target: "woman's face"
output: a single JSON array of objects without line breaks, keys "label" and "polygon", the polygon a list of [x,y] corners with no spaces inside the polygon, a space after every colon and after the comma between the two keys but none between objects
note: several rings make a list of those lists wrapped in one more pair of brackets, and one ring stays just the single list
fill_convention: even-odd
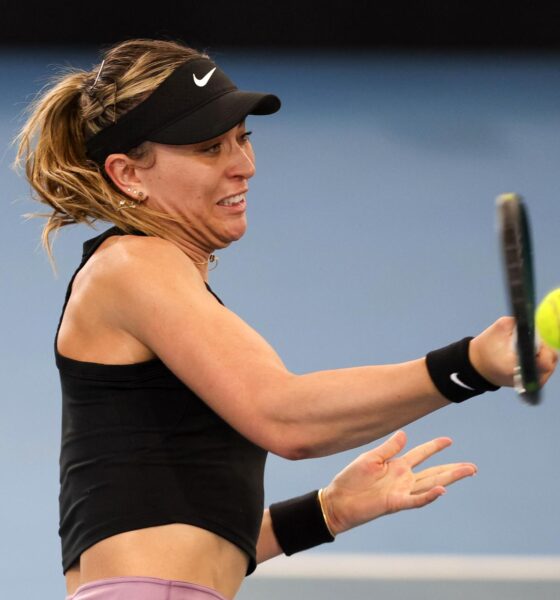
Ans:
[{"label": "woman's face", "polygon": [[138,172],[142,182],[142,189],[146,195],[147,207],[181,217],[185,224],[182,232],[187,241],[205,252],[225,247],[243,236],[246,229],[246,196],[248,189],[248,181],[255,173],[254,154],[244,122],[218,137],[198,144],[178,146],[152,143],[152,159],[148,167]]}]

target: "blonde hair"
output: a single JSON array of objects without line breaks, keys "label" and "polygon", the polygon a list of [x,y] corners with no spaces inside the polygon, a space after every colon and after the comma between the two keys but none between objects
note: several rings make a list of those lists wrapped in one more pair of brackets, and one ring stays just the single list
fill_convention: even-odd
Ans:
[{"label": "blonde hair", "polygon": [[[102,168],[85,155],[85,141],[111,124],[144,100],[177,68],[186,62],[205,55],[177,42],[160,40],[134,39],[116,45],[106,52],[102,63],[90,71],[71,69],[59,75],[51,82],[51,86],[29,106],[30,116],[16,139],[18,147],[15,167],[24,165],[26,176],[34,191],[34,198],[53,210],[46,213],[30,213],[27,217],[47,217],[40,239],[54,269],[51,236],[67,225],[85,223],[91,226],[97,220],[110,222],[126,232],[137,230],[149,235],[170,239],[173,235],[163,226],[166,221],[180,222],[177,217],[149,209],[142,203],[130,210],[118,210],[121,200],[131,200],[113,184]],[[132,157],[141,158],[147,153],[141,145],[127,153]]]}]

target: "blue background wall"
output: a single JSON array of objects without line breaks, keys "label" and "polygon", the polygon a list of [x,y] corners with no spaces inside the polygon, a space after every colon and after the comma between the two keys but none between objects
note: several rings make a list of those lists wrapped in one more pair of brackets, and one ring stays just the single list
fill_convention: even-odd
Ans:
[{"label": "blue background wall", "polygon": [[[250,229],[243,241],[222,252],[210,282],[226,303],[269,339],[293,372],[409,360],[465,335],[475,335],[506,311],[496,236],[494,198],[503,191],[519,191],[529,200],[535,236],[538,296],[560,285],[558,175],[560,151],[560,58],[488,55],[470,56],[347,54],[296,55],[221,52],[214,56],[241,87],[274,91],[283,99],[283,110],[273,118],[251,118],[258,169],[248,197]],[[4,50],[0,55],[1,192],[4,210],[0,233],[2,416],[0,423],[1,521],[0,572],[9,592],[23,589],[50,597],[63,594],[57,533],[59,386],[52,353],[53,337],[68,279],[78,262],[82,241],[97,233],[85,227],[63,230],[54,246],[60,275],[55,279],[39,246],[40,220],[25,222],[20,215],[41,208],[30,201],[26,183],[9,169],[14,153],[8,144],[19,128],[24,107],[60,63],[88,67],[98,58],[96,52],[63,50],[44,53]],[[335,544],[317,551],[497,554],[560,554],[557,506],[560,489],[557,473],[560,378],[557,374],[548,387],[541,408],[527,407],[508,389],[445,409],[406,428],[412,443],[447,434],[456,441],[444,460],[473,460],[479,465],[478,477],[452,487],[446,497],[426,509],[386,518],[340,537]],[[266,482],[268,503],[322,485],[361,450],[297,464],[270,457]]]}]

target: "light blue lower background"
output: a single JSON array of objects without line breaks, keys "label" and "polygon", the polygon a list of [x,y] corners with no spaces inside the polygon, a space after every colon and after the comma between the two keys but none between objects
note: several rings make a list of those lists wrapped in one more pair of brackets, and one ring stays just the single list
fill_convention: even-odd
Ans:
[{"label": "light blue lower background", "polygon": [[497,582],[476,581],[472,582],[385,581],[355,580],[350,581],[340,580],[259,579],[248,582],[244,590],[237,596],[238,600],[303,600],[317,598],[324,600],[361,600],[365,599],[402,600],[442,600],[452,598],[456,600],[543,600],[558,600],[560,585],[556,582],[511,582],[507,581]]},{"label": "light blue lower background", "polygon": [[[529,200],[534,231],[538,297],[560,284],[558,174],[560,155],[560,57],[516,56],[436,56],[348,54],[282,54],[219,52],[214,57],[241,87],[274,91],[283,99],[283,110],[275,117],[249,119],[259,168],[248,197],[250,229],[243,241],[220,253],[220,263],[210,282],[226,303],[266,337],[294,372],[409,360],[465,335],[474,335],[506,311],[495,230],[494,199],[500,192],[519,191]],[[63,597],[57,530],[57,469],[59,434],[59,386],[52,353],[52,341],[67,281],[79,259],[82,241],[96,234],[87,228],[67,228],[54,243],[60,278],[54,279],[45,256],[37,249],[41,222],[24,222],[19,215],[42,208],[30,202],[25,182],[8,169],[14,154],[8,144],[21,123],[21,111],[58,64],[88,66],[98,58],[94,52],[4,50],[0,56],[1,193],[5,210],[1,225],[2,418],[0,422],[0,453],[3,492],[0,497],[2,590],[8,598],[17,594]],[[445,409],[406,428],[412,444],[440,435],[450,435],[456,441],[443,460],[474,460],[479,466],[479,476],[450,489],[446,497],[424,510],[389,517],[346,534],[318,552],[496,554],[560,554],[558,455],[557,426],[560,415],[560,376],[548,386],[542,407],[528,408],[508,389]],[[293,464],[271,456],[266,479],[267,503],[320,487],[360,450],[333,457]],[[257,579],[247,587],[272,598]]]}]

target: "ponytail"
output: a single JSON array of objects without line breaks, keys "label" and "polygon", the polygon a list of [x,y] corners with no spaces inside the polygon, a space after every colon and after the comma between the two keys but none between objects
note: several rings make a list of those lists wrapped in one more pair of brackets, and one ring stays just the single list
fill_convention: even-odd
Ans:
[{"label": "ponytail", "polygon": [[[49,90],[29,106],[30,117],[15,140],[18,145],[15,167],[22,167],[38,201],[49,206],[52,211],[45,213],[30,213],[26,217],[46,217],[47,221],[43,228],[41,240],[53,268],[55,268],[51,238],[64,226],[80,223],[91,225],[98,220],[113,223],[125,232],[140,231],[146,234],[168,239],[173,236],[165,226],[166,222],[180,222],[177,217],[149,209],[143,204],[132,210],[120,211],[118,206],[130,199],[115,187],[102,168],[85,155],[85,142],[87,138],[113,123],[123,114],[144,100],[177,66],[202,55],[193,49],[175,42],[139,39],[118,44],[106,53],[102,70],[99,65],[91,71],[75,70],[61,74],[53,81]],[[144,153],[141,146],[128,154],[140,158]]]}]

